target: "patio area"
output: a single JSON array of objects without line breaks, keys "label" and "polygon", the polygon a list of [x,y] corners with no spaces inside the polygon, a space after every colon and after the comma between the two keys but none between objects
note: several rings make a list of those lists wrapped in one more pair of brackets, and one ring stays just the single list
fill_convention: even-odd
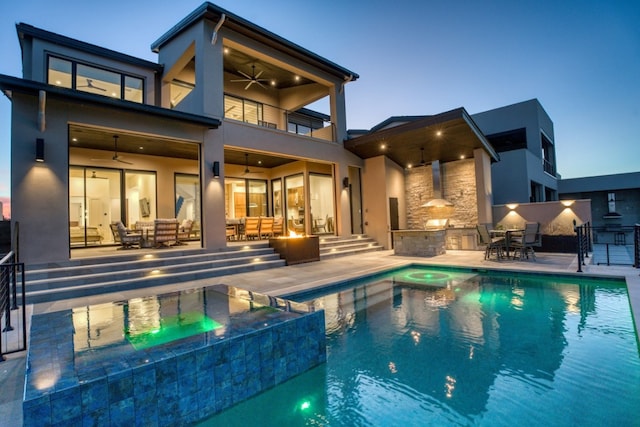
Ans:
[{"label": "patio area", "polygon": [[[590,264],[582,267],[583,273],[577,273],[577,257],[572,254],[537,253],[535,262],[531,260],[484,260],[484,251],[450,250],[446,254],[428,258],[394,256],[393,251],[379,251],[361,255],[337,258],[267,270],[250,272],[202,280],[88,297],[38,304],[31,307],[33,313],[40,313],[63,310],[75,307],[168,292],[180,289],[186,289],[219,283],[236,286],[274,296],[282,296],[339,282],[410,264],[416,264],[502,270],[504,271],[573,274],[577,275],[625,278],[628,286],[630,302],[635,315],[636,329],[640,330],[640,285],[640,271],[630,266],[613,266]],[[22,423],[22,397],[25,363],[25,352],[7,356],[7,360],[0,363],[0,384],[5,392],[0,398],[0,416],[4,419]]]}]

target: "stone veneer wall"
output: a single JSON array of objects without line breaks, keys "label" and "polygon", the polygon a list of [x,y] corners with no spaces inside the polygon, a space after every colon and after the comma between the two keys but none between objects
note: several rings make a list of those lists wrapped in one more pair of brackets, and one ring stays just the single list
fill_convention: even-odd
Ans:
[{"label": "stone veneer wall", "polygon": [[[87,375],[77,375],[73,370],[72,316],[65,312],[48,313],[35,316],[32,323],[23,406],[23,423],[24,427],[39,426],[169,426],[187,425],[210,416],[293,377],[326,361],[326,345],[324,311],[317,311],[232,338],[213,341],[196,336],[168,345],[163,345],[135,352],[133,356],[117,358],[105,366],[94,366]],[[40,373],[59,379],[45,385],[31,377]],[[51,332],[62,333],[65,339]],[[34,365],[35,358],[41,361]]]},{"label": "stone veneer wall", "polygon": [[[455,207],[453,215],[450,219],[450,225],[476,225],[478,221],[476,187],[475,166],[473,158],[441,164],[442,182],[443,192],[442,197],[453,203]],[[425,209],[420,206],[433,198],[433,187],[431,165],[410,169],[405,172],[405,182],[407,206],[407,229],[422,229],[425,222],[428,218]]]}]

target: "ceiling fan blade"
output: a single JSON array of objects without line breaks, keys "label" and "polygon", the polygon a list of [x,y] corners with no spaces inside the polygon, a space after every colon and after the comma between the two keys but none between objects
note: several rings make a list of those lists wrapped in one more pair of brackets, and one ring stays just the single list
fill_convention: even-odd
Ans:
[{"label": "ceiling fan blade", "polygon": [[254,83],[256,83],[252,80],[245,86],[244,90],[246,90]]},{"label": "ceiling fan blade", "polygon": [[256,81],[253,82],[257,84],[260,86],[265,89],[267,88],[261,83],[262,82],[256,80]]},{"label": "ceiling fan blade", "polygon": [[119,157],[120,156],[114,155],[112,159],[113,160],[122,163],[131,165],[134,163],[126,161],[119,158]]},{"label": "ceiling fan blade", "polygon": [[245,82],[252,81],[251,79],[231,79],[230,82]]},{"label": "ceiling fan blade", "polygon": [[260,76],[264,71],[265,70],[261,70],[261,71],[257,73],[254,77],[254,80],[259,78]]},{"label": "ceiling fan blade", "polygon": [[252,80],[252,77],[249,75],[240,70],[238,70],[239,73],[245,77],[250,80]]}]

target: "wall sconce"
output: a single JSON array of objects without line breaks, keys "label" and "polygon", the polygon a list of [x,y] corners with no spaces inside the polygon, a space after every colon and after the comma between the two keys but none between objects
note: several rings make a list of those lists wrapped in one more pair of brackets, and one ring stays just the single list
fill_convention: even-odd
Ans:
[{"label": "wall sconce", "polygon": [[220,176],[220,165],[219,161],[214,161],[212,171],[213,169],[213,177],[215,178],[219,178]]},{"label": "wall sconce", "polygon": [[343,188],[345,188],[345,189],[349,187],[349,182],[348,177],[344,177],[342,182],[343,184]]},{"label": "wall sconce", "polygon": [[40,138],[36,138],[36,153],[35,158],[36,162],[44,162],[44,139]]},{"label": "wall sconce", "polygon": [[511,204],[506,204],[506,207],[511,210],[513,211],[514,210],[518,207],[518,204],[514,203],[509,203]]},{"label": "wall sconce", "polygon": [[561,203],[563,206],[568,207],[572,206],[574,202],[574,200],[565,200],[561,201]]}]

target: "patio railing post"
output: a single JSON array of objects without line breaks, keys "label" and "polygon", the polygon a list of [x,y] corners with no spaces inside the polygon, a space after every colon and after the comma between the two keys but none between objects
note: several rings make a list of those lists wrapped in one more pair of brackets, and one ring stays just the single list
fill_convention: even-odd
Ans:
[{"label": "patio railing post", "polygon": [[574,230],[577,234],[577,246],[578,264],[578,268],[577,272],[582,272],[582,264],[583,260],[582,249],[582,227],[578,227],[576,222],[574,218],[573,222],[574,226]]}]

